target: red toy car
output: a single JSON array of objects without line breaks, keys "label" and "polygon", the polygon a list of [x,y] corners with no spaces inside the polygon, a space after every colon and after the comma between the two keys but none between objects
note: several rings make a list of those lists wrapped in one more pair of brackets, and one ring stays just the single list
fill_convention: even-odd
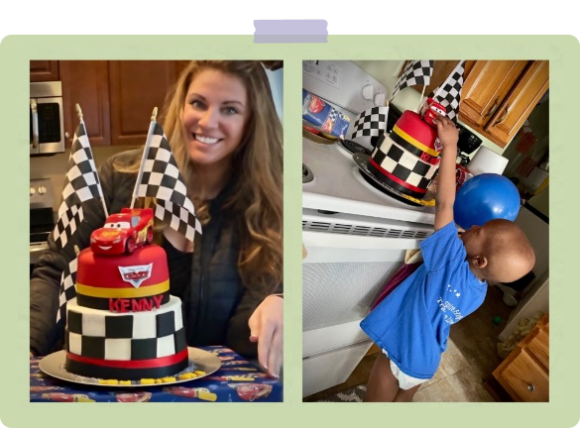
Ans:
[{"label": "red toy car", "polygon": [[153,212],[152,208],[136,209],[123,208],[121,213],[112,214],[107,219],[105,225],[101,228],[96,230],[91,234],[90,243],[91,249],[95,254],[108,255],[117,255],[126,253],[131,254],[137,246],[142,246],[152,242],[153,236]]},{"label": "red toy car", "polygon": [[432,98],[428,98],[426,102],[426,106],[424,108],[424,118],[425,122],[434,127],[437,126],[432,122],[437,118],[437,114],[444,116],[446,116],[446,111],[445,107],[438,103]]}]

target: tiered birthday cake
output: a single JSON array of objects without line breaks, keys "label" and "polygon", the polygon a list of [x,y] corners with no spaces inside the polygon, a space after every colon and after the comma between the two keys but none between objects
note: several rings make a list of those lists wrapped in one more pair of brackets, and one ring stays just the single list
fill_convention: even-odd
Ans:
[{"label": "tiered birthday cake", "polygon": [[[138,249],[130,244],[126,253],[113,256],[100,254],[89,247],[79,253],[76,283],[76,298],[67,303],[66,342],[66,354],[65,370],[83,376],[105,379],[132,380],[172,376],[188,367],[188,351],[185,338],[180,299],[169,295],[169,279],[166,254],[162,248],[156,245],[146,245],[143,241]],[[107,222],[104,229],[117,241],[121,232],[118,223]],[[150,233],[144,235],[149,243],[152,230],[142,229]]]},{"label": "tiered birthday cake", "polygon": [[437,171],[440,160],[439,153],[441,148],[437,139],[437,131],[435,127],[429,124],[417,113],[407,110],[402,115],[395,124],[390,134],[382,136],[371,155],[368,166],[372,173],[380,177],[385,183],[404,194],[420,199],[424,197],[427,191],[427,187]]}]

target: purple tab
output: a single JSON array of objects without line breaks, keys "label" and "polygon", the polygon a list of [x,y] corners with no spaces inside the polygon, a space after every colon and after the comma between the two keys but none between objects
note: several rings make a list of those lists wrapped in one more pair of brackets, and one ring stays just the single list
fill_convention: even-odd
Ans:
[{"label": "purple tab", "polygon": [[327,43],[327,22],[324,20],[254,20],[255,30],[255,34],[254,43]]}]

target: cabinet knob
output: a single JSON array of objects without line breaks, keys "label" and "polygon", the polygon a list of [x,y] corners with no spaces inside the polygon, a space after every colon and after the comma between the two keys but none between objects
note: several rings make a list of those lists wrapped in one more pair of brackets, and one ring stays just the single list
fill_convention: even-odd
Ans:
[{"label": "cabinet knob", "polygon": [[535,390],[535,386],[532,384],[528,384],[528,389],[531,393],[532,392]]}]

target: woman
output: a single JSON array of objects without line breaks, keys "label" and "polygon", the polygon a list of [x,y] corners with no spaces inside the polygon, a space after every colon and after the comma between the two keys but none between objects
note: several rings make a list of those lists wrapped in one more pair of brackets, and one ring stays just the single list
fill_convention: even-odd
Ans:
[{"label": "woman", "polygon": [[[258,357],[259,364],[273,376],[278,376],[282,361],[282,257],[282,130],[275,109],[267,77],[262,65],[255,61],[193,61],[182,73],[164,111],[163,127],[203,227],[203,235],[196,235],[195,245],[169,227],[159,230],[158,241],[167,252],[170,275],[170,293],[182,298],[188,346],[197,346],[223,344],[250,358]],[[61,272],[72,255],[57,252],[50,237],[50,248],[39,262],[31,280],[31,353],[42,354],[52,351],[62,335],[62,329],[54,326],[58,304],[58,291]],[[111,214],[129,205],[143,149],[125,152],[111,158],[99,171],[104,197]],[[91,209],[85,209],[85,218],[75,238],[80,248],[87,247],[91,231],[103,225],[104,215],[98,201],[89,201]],[[155,201],[145,200],[139,205],[150,206]]]}]

